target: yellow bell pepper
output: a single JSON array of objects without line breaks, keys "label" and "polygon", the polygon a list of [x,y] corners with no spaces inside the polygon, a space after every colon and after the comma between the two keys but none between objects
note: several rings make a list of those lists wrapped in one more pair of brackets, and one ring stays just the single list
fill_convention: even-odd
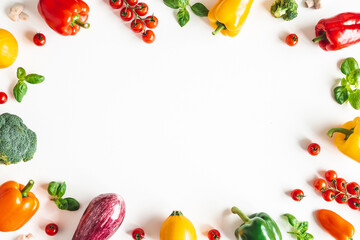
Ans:
[{"label": "yellow bell pepper", "polygon": [[166,219],[162,225],[160,232],[160,240],[196,240],[197,238],[195,229],[193,225],[190,220],[189,220],[183,215],[181,211],[173,211],[171,215]]},{"label": "yellow bell pepper", "polygon": [[329,137],[332,137],[334,133],[337,133],[335,137],[334,142],[337,147],[342,153],[355,160],[359,162],[360,162],[360,117],[356,117],[353,121],[346,122],[346,123],[341,126],[343,127],[338,128],[334,128],[330,129],[327,133]]},{"label": "yellow bell pepper", "polygon": [[220,31],[223,35],[233,37],[237,35],[240,31],[249,13],[253,0],[220,0],[209,10],[208,16],[210,23],[215,30],[212,34],[215,35]]},{"label": "yellow bell pepper", "polygon": [[0,69],[8,67],[14,63],[17,57],[18,53],[18,44],[14,36],[8,31],[4,29],[0,29]]}]

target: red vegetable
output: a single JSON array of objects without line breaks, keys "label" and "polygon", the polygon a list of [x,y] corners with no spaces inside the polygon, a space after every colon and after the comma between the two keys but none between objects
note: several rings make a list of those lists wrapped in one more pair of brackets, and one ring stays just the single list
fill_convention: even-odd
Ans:
[{"label": "red vegetable", "polygon": [[329,202],[334,200],[336,196],[334,191],[330,189],[327,190],[322,193],[322,195],[324,200]]},{"label": "red vegetable", "polygon": [[333,170],[329,170],[325,172],[325,179],[329,182],[331,182],[337,178],[337,173]]},{"label": "red vegetable", "polygon": [[126,0],[129,5],[132,6],[136,5],[138,2],[138,0]]},{"label": "red vegetable", "polygon": [[345,12],[337,15],[331,18],[321,19],[318,23],[315,28],[316,38],[312,39],[315,43],[319,42],[319,46],[326,51],[332,51],[341,49],[352,45],[360,41],[360,13]]},{"label": "red vegetable", "polygon": [[349,197],[347,197],[349,196],[344,194],[340,193],[342,194],[338,194],[335,199],[337,203],[338,202],[339,204],[343,204],[347,202]]},{"label": "red vegetable", "polygon": [[295,34],[290,34],[286,37],[285,42],[290,46],[295,46],[298,42],[298,36]]},{"label": "red vegetable", "polygon": [[55,31],[60,34],[65,36],[74,35],[79,32],[81,27],[85,28],[89,28],[90,24],[85,22],[88,20],[89,7],[84,1],[80,0],[39,0],[38,6],[38,10],[40,14],[49,26]]},{"label": "red vegetable", "polygon": [[156,28],[158,24],[158,20],[157,17],[156,17],[152,15],[153,16],[147,16],[145,22],[146,26],[151,29],[152,29]]},{"label": "red vegetable", "polygon": [[350,198],[348,201],[348,203],[349,207],[355,210],[356,210],[360,209],[360,199],[354,198]]},{"label": "red vegetable", "polygon": [[50,235],[48,236],[53,236],[57,234],[58,230],[58,226],[54,223],[49,223],[51,224],[46,225],[45,230],[46,234]]},{"label": "red vegetable", "polygon": [[303,191],[299,189],[296,189],[292,191],[291,194],[292,199],[296,201],[300,201],[305,197]]},{"label": "red vegetable", "polygon": [[144,16],[148,13],[148,9],[149,9],[147,4],[145,3],[139,3],[139,4],[135,6],[135,10],[138,15],[140,16]]},{"label": "red vegetable", "polygon": [[109,0],[110,6],[115,9],[117,9],[121,8],[121,7],[123,4],[123,0]]},{"label": "red vegetable", "polygon": [[337,190],[341,191],[345,191],[346,187],[347,184],[345,179],[341,178],[337,178],[335,179],[336,183],[336,186]]},{"label": "red vegetable", "polygon": [[313,186],[314,184],[314,188],[319,191],[323,191],[323,190],[327,189],[327,184],[325,180],[320,178],[319,178],[315,180]]},{"label": "red vegetable", "polygon": [[359,186],[356,182],[352,182],[347,184],[347,189],[348,193],[352,194],[350,195],[355,195],[357,196],[359,192],[360,187]]},{"label": "red vegetable", "polygon": [[33,40],[34,44],[38,46],[42,46],[46,43],[46,39],[45,35],[41,33],[38,33],[34,35]]},{"label": "red vegetable", "polygon": [[319,154],[320,152],[320,145],[316,143],[312,143],[308,146],[307,150],[309,153],[310,154],[313,156],[315,156]]},{"label": "red vegetable", "polygon": [[140,19],[135,19],[137,20],[133,20],[131,23],[131,28],[135,33],[139,33],[143,31],[144,29],[144,24]]},{"label": "red vegetable", "polygon": [[125,7],[121,9],[120,13],[120,17],[125,21],[131,21],[129,20],[133,19],[134,15],[133,11],[129,8],[127,7]]},{"label": "red vegetable", "polygon": [[219,231],[215,229],[211,229],[208,233],[208,236],[209,240],[219,240],[221,236]]},{"label": "red vegetable", "polygon": [[145,235],[145,234],[144,230],[140,228],[137,228],[133,230],[132,235],[133,239],[136,240],[140,240],[144,239]]},{"label": "red vegetable", "polygon": [[6,93],[4,92],[0,92],[0,104],[3,104],[7,102],[8,97]]},{"label": "red vegetable", "polygon": [[155,40],[155,35],[153,31],[151,30],[147,30],[143,33],[142,38],[145,43],[153,43]]}]

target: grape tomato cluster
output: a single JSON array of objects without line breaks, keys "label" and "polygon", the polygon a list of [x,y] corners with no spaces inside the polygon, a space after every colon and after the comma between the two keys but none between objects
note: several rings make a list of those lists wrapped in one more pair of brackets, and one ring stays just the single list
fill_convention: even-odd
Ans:
[{"label": "grape tomato cluster", "polygon": [[340,204],[345,204],[347,203],[349,207],[355,210],[360,209],[360,192],[359,194],[360,187],[358,183],[354,182],[348,183],[344,178],[338,178],[337,173],[333,170],[329,170],[325,172],[325,179],[319,178],[314,181],[313,185],[316,190],[320,191],[324,200],[329,202],[334,200]]},{"label": "grape tomato cluster", "polygon": [[138,2],[138,0],[109,0],[110,6],[115,9],[119,9],[121,8],[120,12],[120,16],[122,20],[127,21],[125,22],[131,21],[130,26],[132,30],[136,33],[142,33],[142,38],[145,43],[153,43],[155,40],[155,34],[152,29],[156,28],[158,24],[158,20],[156,16],[152,15],[148,15],[149,8],[147,4],[142,2]]}]

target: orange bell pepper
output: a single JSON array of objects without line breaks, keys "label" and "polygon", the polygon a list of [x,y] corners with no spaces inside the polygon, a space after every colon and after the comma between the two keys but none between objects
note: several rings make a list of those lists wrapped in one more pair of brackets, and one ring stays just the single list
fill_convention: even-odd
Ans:
[{"label": "orange bell pepper", "polygon": [[30,180],[26,186],[19,184],[14,181],[10,181],[6,182],[0,186],[0,231],[5,232],[14,231],[19,229],[29,221],[39,208],[39,202],[33,193],[30,192],[30,191],[34,184],[34,180]]},{"label": "orange bell pepper", "polygon": [[352,224],[348,222],[336,213],[332,211],[324,209],[322,209],[317,211],[317,218],[321,226],[331,235],[337,240],[352,240],[353,235],[355,234],[355,230],[353,225]]}]

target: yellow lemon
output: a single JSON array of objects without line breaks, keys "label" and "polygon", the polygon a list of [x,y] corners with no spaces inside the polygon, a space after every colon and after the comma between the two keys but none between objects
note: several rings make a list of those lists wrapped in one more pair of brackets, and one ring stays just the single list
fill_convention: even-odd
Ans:
[{"label": "yellow lemon", "polygon": [[0,68],[4,68],[8,67],[14,63],[17,57],[18,51],[18,44],[14,36],[8,31],[4,29],[0,29]]}]

